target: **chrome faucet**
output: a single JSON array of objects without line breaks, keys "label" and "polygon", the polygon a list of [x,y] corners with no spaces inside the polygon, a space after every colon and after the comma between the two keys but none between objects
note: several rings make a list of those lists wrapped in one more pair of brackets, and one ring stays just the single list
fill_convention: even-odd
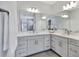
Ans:
[{"label": "chrome faucet", "polygon": [[67,30],[69,29],[63,29],[65,30],[65,34],[69,35],[71,31]]}]

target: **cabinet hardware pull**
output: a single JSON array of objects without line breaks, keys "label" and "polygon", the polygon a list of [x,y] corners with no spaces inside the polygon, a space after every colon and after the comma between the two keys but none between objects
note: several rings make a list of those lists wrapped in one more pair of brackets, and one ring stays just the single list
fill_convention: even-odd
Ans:
[{"label": "cabinet hardware pull", "polygon": [[35,39],[35,46],[37,44]]},{"label": "cabinet hardware pull", "polygon": [[59,46],[62,47],[62,42],[59,41]]},{"label": "cabinet hardware pull", "polygon": [[38,45],[38,41],[37,39],[37,43]]}]

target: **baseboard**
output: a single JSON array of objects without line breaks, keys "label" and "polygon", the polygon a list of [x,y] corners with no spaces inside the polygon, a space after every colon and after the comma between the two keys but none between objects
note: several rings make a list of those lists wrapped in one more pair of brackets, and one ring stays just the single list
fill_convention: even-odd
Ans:
[{"label": "baseboard", "polygon": [[23,57],[29,57],[33,55],[41,53],[46,51],[50,51],[50,49],[47,50],[39,52],[26,56]]},{"label": "baseboard", "polygon": [[61,56],[53,50],[51,49],[49,49],[47,50],[36,53],[26,56],[24,57],[29,57],[33,55],[37,54],[48,51],[51,51],[58,55],[59,57],[63,57]]}]

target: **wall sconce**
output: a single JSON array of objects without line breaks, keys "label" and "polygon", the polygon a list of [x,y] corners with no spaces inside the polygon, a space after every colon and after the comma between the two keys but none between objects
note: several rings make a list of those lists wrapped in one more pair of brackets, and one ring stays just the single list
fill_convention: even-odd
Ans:
[{"label": "wall sconce", "polygon": [[43,16],[42,19],[46,19],[46,16]]},{"label": "wall sconce", "polygon": [[76,1],[72,1],[67,4],[63,6],[63,10],[68,10],[76,7],[77,6],[77,2]]},{"label": "wall sconce", "polygon": [[31,7],[33,8],[27,8],[26,10],[29,12],[36,13],[40,13],[40,12],[37,8]]},{"label": "wall sconce", "polygon": [[70,16],[68,15],[61,15],[62,18],[68,18]]}]

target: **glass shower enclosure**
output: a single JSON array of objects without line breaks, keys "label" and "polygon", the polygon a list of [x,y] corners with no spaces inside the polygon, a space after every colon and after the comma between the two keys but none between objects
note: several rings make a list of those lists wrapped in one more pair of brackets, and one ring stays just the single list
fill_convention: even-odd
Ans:
[{"label": "glass shower enclosure", "polygon": [[5,10],[1,9],[0,10],[0,57],[2,57],[7,56],[8,48],[9,44],[8,46],[9,42],[9,12]]}]

